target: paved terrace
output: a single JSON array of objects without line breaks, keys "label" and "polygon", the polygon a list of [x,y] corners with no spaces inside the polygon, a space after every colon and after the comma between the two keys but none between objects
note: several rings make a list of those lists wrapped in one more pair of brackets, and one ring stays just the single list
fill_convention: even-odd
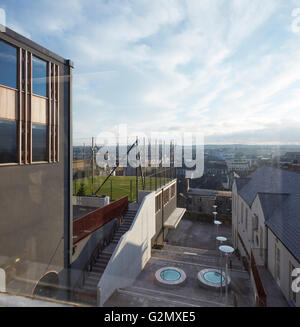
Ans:
[{"label": "paved terrace", "polygon": [[[219,268],[219,253],[216,249],[215,236],[215,228],[209,223],[204,223],[183,219],[179,224],[176,230],[170,231],[168,235],[168,241],[161,250],[152,250],[152,257],[134,283],[131,287],[116,291],[105,304],[105,306],[134,307],[139,306],[146,307],[148,306],[159,307],[163,306],[168,307],[191,307],[195,306],[200,307],[221,307],[225,305],[225,299],[224,292],[221,298],[219,291],[207,289],[199,285],[197,278],[197,273],[204,268]],[[228,297],[228,306],[234,306],[234,294],[237,298],[238,306],[254,306],[253,299],[253,294],[249,274],[244,269],[242,263],[238,260],[236,256],[232,256],[232,268],[230,271],[232,282]],[[158,269],[167,266],[177,267],[184,270],[187,276],[186,282],[182,285],[175,288],[166,288],[160,285],[155,282],[154,274]],[[231,231],[230,226],[222,226],[218,229],[223,236],[230,237]],[[182,245],[189,244],[189,247]]]}]

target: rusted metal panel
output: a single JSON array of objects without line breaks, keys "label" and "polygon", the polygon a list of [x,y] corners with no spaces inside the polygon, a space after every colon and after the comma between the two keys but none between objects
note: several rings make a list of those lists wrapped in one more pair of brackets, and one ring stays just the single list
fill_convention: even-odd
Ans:
[{"label": "rusted metal panel", "polygon": [[122,198],[92,212],[91,212],[84,216],[78,219],[73,222],[73,245],[74,245],[83,239],[91,234],[98,229],[102,227],[113,219],[118,217],[122,215],[126,211],[128,207],[128,196]]}]

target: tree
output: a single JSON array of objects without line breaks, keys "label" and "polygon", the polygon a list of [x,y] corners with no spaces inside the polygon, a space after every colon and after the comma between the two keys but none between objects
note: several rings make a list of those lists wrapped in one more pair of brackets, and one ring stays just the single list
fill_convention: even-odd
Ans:
[{"label": "tree", "polygon": [[84,183],[82,183],[81,182],[80,187],[77,193],[78,196],[82,196],[86,195],[86,192]]}]

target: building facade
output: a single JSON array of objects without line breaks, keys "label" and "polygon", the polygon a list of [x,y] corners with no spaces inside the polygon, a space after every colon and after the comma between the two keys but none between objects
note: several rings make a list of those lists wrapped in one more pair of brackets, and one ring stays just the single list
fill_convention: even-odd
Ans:
[{"label": "building facade", "polygon": [[[31,295],[60,294],[58,286],[66,286],[68,282],[68,269],[71,257],[72,229],[70,218],[72,214],[71,189],[72,173],[72,124],[72,73],[73,65],[70,60],[66,60],[7,28],[0,35],[0,199],[0,269],[4,272],[6,291]],[[42,287],[43,282],[54,284],[53,288]]]},{"label": "building facade", "polygon": [[300,306],[300,294],[292,291],[292,284],[293,280],[292,271],[296,268],[300,268],[300,229],[299,202],[300,204],[299,192],[300,178],[298,174],[271,167],[262,167],[246,178],[235,178],[232,190],[232,225],[233,245],[238,249],[242,256],[249,260],[252,252],[258,266],[265,267],[271,274],[275,282],[280,288],[288,303],[292,306]]}]

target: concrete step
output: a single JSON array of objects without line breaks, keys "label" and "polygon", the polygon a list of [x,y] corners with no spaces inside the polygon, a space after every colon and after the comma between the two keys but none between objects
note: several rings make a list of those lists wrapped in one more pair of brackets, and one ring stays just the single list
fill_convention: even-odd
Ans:
[{"label": "concrete step", "polygon": [[129,226],[129,228],[132,224],[132,221],[126,221],[122,223],[119,227],[125,226]]},{"label": "concrete step", "polygon": [[105,264],[105,265],[109,262],[109,258],[107,259],[100,259],[102,258],[99,259],[96,261],[94,263],[92,267],[93,267]]},{"label": "concrete step", "polygon": [[93,295],[97,296],[97,288],[92,286],[88,285],[85,283],[81,290],[82,290]]},{"label": "concrete step", "polygon": [[121,232],[128,232],[129,228],[125,227],[120,227],[122,228],[117,229],[116,233]]},{"label": "concrete step", "polygon": [[116,236],[121,236],[129,230],[125,231],[118,231],[113,235]]},{"label": "concrete step", "polygon": [[107,264],[109,261],[109,259],[99,259],[92,265],[95,266],[96,266],[100,264]]},{"label": "concrete step", "polygon": [[109,261],[103,261],[101,262],[102,261],[95,263],[93,266],[93,268],[101,268],[99,269],[104,268],[107,266],[108,262]]},{"label": "concrete step", "polygon": [[100,280],[101,276],[101,275],[102,274],[98,273],[92,271],[87,274],[87,278],[86,279]]},{"label": "concrete step", "polygon": [[97,288],[97,287],[99,280],[91,279],[86,279],[85,283],[84,284],[84,288],[85,286],[93,288]]},{"label": "concrete step", "polygon": [[110,254],[109,253],[101,252],[100,257],[99,255],[99,259],[101,257],[105,258],[106,257],[110,257]]},{"label": "concrete step", "polygon": [[106,267],[94,267],[92,268],[93,270],[92,271],[100,275],[104,272],[105,268]]}]

